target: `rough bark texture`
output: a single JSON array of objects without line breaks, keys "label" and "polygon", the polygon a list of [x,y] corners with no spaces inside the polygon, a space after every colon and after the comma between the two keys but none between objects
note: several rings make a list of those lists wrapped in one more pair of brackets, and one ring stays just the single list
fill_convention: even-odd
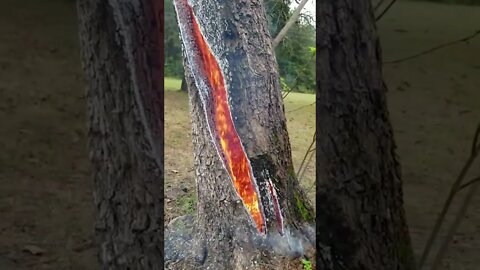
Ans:
[{"label": "rough bark texture", "polygon": [[100,252],[99,256],[103,269],[163,269],[163,93],[161,89],[163,82],[162,44],[163,26],[159,20],[163,14],[163,5],[154,1],[128,1],[78,0],[78,8],[83,65],[87,81],[87,100],[89,123],[89,145],[95,185],[94,196],[97,209],[97,219],[95,230]]},{"label": "rough bark texture", "polygon": [[183,92],[187,92],[188,90],[186,80],[184,76],[182,79],[181,86],[180,90]]},{"label": "rough bark texture", "polygon": [[415,269],[412,250],[403,208],[402,185],[399,166],[395,157],[395,145],[386,105],[386,87],[382,78],[381,61],[381,53],[370,0],[325,0],[317,3],[317,180],[317,210],[318,214],[317,227],[318,255],[320,259],[319,269],[397,269],[408,270]]},{"label": "rough bark texture", "polygon": [[[314,213],[295,177],[280,88],[276,61],[267,26],[263,2],[258,0],[221,1],[217,0],[191,0],[192,5],[200,28],[218,61],[225,77],[234,124],[253,168],[253,172],[260,186],[265,179],[261,174],[267,172],[271,175],[273,182],[277,189],[280,203],[289,237],[279,236],[274,225],[267,221],[269,236],[263,239],[257,237],[257,232],[240,200],[212,142],[201,101],[189,67],[189,63],[185,63],[192,119],[193,140],[198,202],[197,207],[196,232],[193,245],[194,259],[191,267],[195,269],[273,269],[282,269],[286,263],[278,258],[282,256],[301,256],[313,241],[313,234],[308,231],[309,225],[313,225]],[[273,213],[267,212],[267,219],[273,220]]]}]

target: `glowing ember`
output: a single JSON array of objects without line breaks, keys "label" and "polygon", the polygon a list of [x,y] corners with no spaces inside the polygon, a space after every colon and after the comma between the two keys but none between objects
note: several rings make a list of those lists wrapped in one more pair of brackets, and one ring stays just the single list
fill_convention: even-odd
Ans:
[{"label": "glowing ember", "polygon": [[193,14],[193,9],[189,6],[193,25],[193,33],[195,41],[201,55],[202,63],[202,70],[207,77],[212,93],[214,112],[214,127],[219,138],[220,144],[224,154],[229,172],[237,191],[255,223],[259,232],[264,233],[264,219],[261,211],[258,197],[248,159],[242,146],[240,140],[233,123],[227,99],[227,94],[222,73],[218,64],[203,36]]}]

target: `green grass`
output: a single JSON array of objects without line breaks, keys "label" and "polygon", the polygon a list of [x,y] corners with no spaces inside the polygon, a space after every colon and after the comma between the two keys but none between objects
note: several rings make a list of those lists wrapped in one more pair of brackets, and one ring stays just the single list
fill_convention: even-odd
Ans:
[{"label": "green grass", "polygon": [[181,86],[181,79],[174,78],[168,77],[166,77],[164,81],[164,84],[165,90],[168,90],[173,91],[180,90]]},{"label": "green grass", "polygon": [[303,258],[301,260],[303,267],[304,270],[312,270],[312,266],[310,260]]},{"label": "green grass", "polygon": [[180,207],[183,214],[191,214],[195,212],[196,206],[196,202],[197,200],[194,194],[190,194],[183,196],[178,199],[177,198],[177,203],[178,207]]}]

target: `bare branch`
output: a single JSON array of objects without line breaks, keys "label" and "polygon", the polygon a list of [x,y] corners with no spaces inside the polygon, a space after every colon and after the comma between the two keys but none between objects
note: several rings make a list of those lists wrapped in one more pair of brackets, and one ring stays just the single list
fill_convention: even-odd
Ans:
[{"label": "bare branch", "polygon": [[303,13],[305,14],[300,14],[299,18],[303,18],[309,23],[310,23],[315,21],[315,17],[311,15],[307,14]]},{"label": "bare branch", "polygon": [[478,178],[475,178],[471,180],[459,187],[458,191],[459,191],[475,183],[476,182],[480,181],[480,177],[476,177]]},{"label": "bare branch", "polygon": [[374,19],[377,21],[379,21],[387,12],[393,5],[397,0],[392,0],[388,6]]},{"label": "bare branch", "polygon": [[274,49],[286,35],[288,31],[298,19],[301,11],[307,2],[309,0],[302,0],[292,14],[292,15],[285,25],[271,43]]},{"label": "bare branch", "polygon": [[[295,82],[295,84],[291,87],[289,87],[289,90],[282,96],[282,100],[286,98],[290,93],[291,91],[292,93],[294,89],[298,89],[299,84],[298,77],[298,75]],[[310,60],[316,60],[316,59],[313,55]],[[306,64],[305,62],[305,68],[308,64],[309,65],[308,61]]]},{"label": "bare branch", "polygon": [[291,88],[290,86],[289,89],[282,97],[282,99],[285,99],[290,93],[291,92],[295,89],[298,88],[299,83],[298,78],[297,76],[297,81],[296,79],[295,86],[294,84]]},{"label": "bare branch", "polygon": [[467,42],[475,37],[480,34],[480,30],[477,30],[476,32],[466,37],[446,43],[439,45],[429,49],[413,55],[395,60],[391,61],[384,62],[384,64],[392,64],[401,62],[413,59],[433,52],[446,47],[454,45],[458,43]]},{"label": "bare branch", "polygon": [[473,155],[480,150],[480,144],[477,145],[479,139],[480,133],[480,123],[479,123],[475,132],[474,138],[472,144],[471,150],[471,154]]},{"label": "bare branch", "polygon": [[381,0],[375,5],[374,10],[376,12],[378,10],[385,1],[386,0]]},{"label": "bare branch", "polygon": [[[300,173],[298,177],[298,181],[301,182],[306,171],[313,158],[314,154],[313,152],[312,155],[311,153],[307,162],[303,168],[303,169]],[[308,154],[312,151],[307,151],[307,155]]]},{"label": "bare branch", "polygon": [[[454,197],[460,189],[460,186],[467,173],[478,155],[480,151],[473,151],[470,155],[460,173],[455,181],[452,185],[448,196],[445,202],[442,210],[436,222],[423,251],[419,263],[419,269],[421,269],[427,258],[433,246],[433,243],[436,238],[447,213],[450,207]],[[477,137],[477,132],[475,132],[474,141]]]},{"label": "bare branch", "polygon": [[310,151],[315,143],[316,141],[316,130],[313,136],[312,141],[301,163],[296,175],[299,176],[300,173],[304,165],[307,158],[307,157],[311,151]]},{"label": "bare branch", "polygon": [[469,192],[466,196],[457,214],[453,223],[450,227],[446,237],[441,244],[439,250],[436,255],[434,259],[433,265],[431,269],[434,270],[440,269],[439,268],[442,260],[448,248],[449,243],[450,243],[452,238],[466,213],[474,195],[476,191],[479,186],[480,182],[476,182],[471,188]]},{"label": "bare branch", "polygon": [[287,112],[289,113],[297,111],[313,105],[317,103],[315,102],[313,102],[313,103],[299,107],[299,108],[289,111]]}]

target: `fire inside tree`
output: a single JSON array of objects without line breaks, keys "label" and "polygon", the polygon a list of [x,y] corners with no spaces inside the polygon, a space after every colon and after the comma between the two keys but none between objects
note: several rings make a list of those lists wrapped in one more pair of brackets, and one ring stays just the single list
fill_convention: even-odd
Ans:
[{"label": "fire inside tree", "polygon": [[[194,77],[197,88],[201,90],[202,103],[209,126],[209,131],[217,151],[224,165],[227,170],[237,192],[258,230],[262,234],[266,233],[265,217],[260,199],[260,194],[250,163],[234,126],[228,101],[228,95],[221,68],[207,43],[195,17],[193,9],[186,0],[175,1],[175,6],[180,24],[180,32],[182,36],[189,66],[195,75]],[[263,197],[264,205],[270,207],[274,211],[278,231],[283,235],[283,220],[274,185],[269,178],[265,188],[267,195]]]},{"label": "fire inside tree", "polygon": [[[197,214],[194,221],[190,218],[179,218],[169,224],[167,261],[172,262],[194,263],[193,269],[252,269],[252,264],[263,263],[284,265],[282,259],[306,255],[313,256],[314,235],[312,231],[313,211],[295,176],[291,154],[276,62],[268,30],[262,0],[232,1],[206,0],[175,0],[174,4],[184,53],[186,79],[188,87],[190,111],[192,119],[192,137],[194,150],[195,178],[197,190]],[[184,224],[195,227],[191,244],[184,242]],[[184,256],[182,250],[189,250]]]}]

